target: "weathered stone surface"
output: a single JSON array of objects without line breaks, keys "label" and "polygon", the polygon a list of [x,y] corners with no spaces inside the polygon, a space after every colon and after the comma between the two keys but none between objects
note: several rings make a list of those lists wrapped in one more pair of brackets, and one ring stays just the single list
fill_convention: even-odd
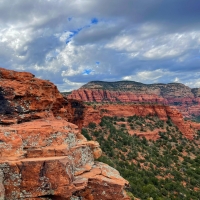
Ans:
[{"label": "weathered stone surface", "polygon": [[35,120],[31,122],[27,122],[17,125],[12,125],[8,127],[0,127],[1,136],[0,137],[1,141],[0,145],[1,149],[0,166],[0,193],[0,197],[4,195],[4,189],[6,199],[23,199],[49,195],[59,196],[65,198],[72,196],[72,193],[78,190],[73,184],[76,174],[82,174],[86,171],[90,170],[94,164],[94,159],[93,150],[101,152],[98,142],[87,142],[85,138],[80,133],[77,126],[61,119],[59,120],[52,117],[41,120]]},{"label": "weathered stone surface", "polygon": [[179,83],[163,84],[144,84],[131,81],[111,82],[112,83],[97,81],[98,82],[93,81],[81,87],[80,89],[72,91],[72,93],[67,98],[72,99],[81,100],[87,102],[108,102],[141,103],[153,103],[174,106],[186,117],[190,117],[193,115],[197,116],[200,115],[200,89],[196,88],[192,89],[184,85]]},{"label": "weathered stone surface", "polygon": [[[196,130],[200,130],[200,126],[196,123],[189,121],[184,121],[183,116],[176,108],[168,106],[162,105],[139,104],[127,104],[123,105],[119,104],[106,104],[104,105],[99,105],[95,107],[93,106],[86,106],[84,113],[83,127],[84,126],[86,126],[91,122],[98,124],[101,122],[101,118],[104,116],[111,116],[126,117],[135,115],[140,116],[146,116],[148,115],[153,116],[157,116],[162,120],[166,121],[169,117],[172,121],[187,138],[191,139],[195,136],[196,132]],[[147,139],[151,139],[155,140],[159,138],[158,132],[145,132],[139,136],[145,136]]]},{"label": "weathered stone surface", "polygon": [[4,200],[5,198],[5,190],[3,182],[4,180],[4,174],[2,169],[0,169],[0,200]]},{"label": "weathered stone surface", "polygon": [[81,113],[83,112],[84,107],[82,103],[76,100],[68,100],[61,95],[55,85],[49,81],[36,78],[31,73],[23,72],[17,72],[0,68],[0,113],[1,117],[0,120],[0,124],[7,125],[29,121],[36,119],[41,119],[47,116],[48,112],[43,111],[52,111],[53,115],[58,118],[62,118],[67,120],[78,125],[82,123]]},{"label": "weathered stone surface", "polygon": [[[128,185],[128,182],[122,178],[120,176],[118,172],[118,171],[103,163],[98,163],[96,162],[92,169],[90,171],[79,176],[80,177],[88,180],[88,185],[89,187],[78,192],[75,194],[79,194],[79,196],[83,196],[85,200],[86,199],[90,199],[92,200],[99,199],[108,199],[125,200],[130,198],[126,196],[125,192],[122,192],[123,190],[124,185]],[[95,188],[99,188],[96,191]]]},{"label": "weathered stone surface", "polygon": [[[0,68],[0,132],[0,200],[40,200],[70,200],[82,198],[90,200],[93,196],[97,199],[110,199],[110,196],[102,195],[103,189],[108,190],[107,194],[111,188],[117,187],[117,193],[113,195],[113,199],[123,199],[126,195],[124,192],[125,185],[128,184],[115,170],[106,165],[95,163],[93,159],[101,156],[101,150],[98,143],[93,141],[87,141],[84,136],[80,133],[78,125],[82,126],[84,107],[81,102],[63,98],[54,85],[48,81],[41,80],[36,78],[30,73],[21,72],[21,73]],[[93,170],[99,170],[99,164],[108,173],[102,173],[92,181],[92,193],[88,196],[84,196],[82,191],[90,190],[90,179],[84,176]],[[116,176],[108,176],[109,172],[114,171]],[[80,193],[78,198],[75,194]],[[103,187],[106,183],[107,187]],[[76,123],[77,125],[71,123],[70,122]]]}]

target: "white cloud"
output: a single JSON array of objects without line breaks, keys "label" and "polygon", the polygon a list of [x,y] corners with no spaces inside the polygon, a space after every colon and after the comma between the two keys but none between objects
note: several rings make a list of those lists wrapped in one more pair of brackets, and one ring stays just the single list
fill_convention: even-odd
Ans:
[{"label": "white cloud", "polygon": [[194,79],[189,82],[186,82],[185,84],[190,87],[193,88],[200,88],[200,79]]},{"label": "white cloud", "polygon": [[22,50],[26,50],[27,48],[27,46],[25,46],[26,43],[31,40],[31,36],[30,31],[29,29],[23,29],[12,26],[7,28],[6,28],[0,31],[0,42],[3,43],[4,43],[4,45],[9,47],[15,51],[19,50],[23,47],[24,49]]},{"label": "white cloud", "polygon": [[177,77],[174,79],[174,82],[181,83],[180,79]]},{"label": "white cloud", "polygon": [[67,70],[63,71],[62,71],[61,75],[62,77],[69,76],[73,76],[81,73],[81,69],[80,68],[77,70],[73,70],[73,68],[68,68]]},{"label": "white cloud", "polygon": [[142,49],[144,43],[143,41],[139,41],[133,36],[128,35],[124,35],[122,36],[117,36],[114,40],[107,44],[106,45],[105,47],[108,48],[119,50],[121,51],[124,50],[128,52],[137,51],[139,53]]},{"label": "white cloud", "polygon": [[160,59],[170,57],[174,57],[180,55],[182,52],[183,54],[183,49],[177,49],[179,48],[175,49],[170,47],[166,45],[162,45],[151,49],[142,55],[146,58],[153,59]]},{"label": "white cloud", "polygon": [[[178,33],[159,35],[155,34],[155,36],[151,33],[154,33],[159,30],[159,28],[155,26],[151,25],[155,28],[151,29],[150,27],[150,31],[146,34],[147,29],[143,27],[141,27],[140,32],[136,35],[121,35],[116,37],[110,42],[106,45],[106,49],[107,48],[115,49],[121,51],[126,51],[130,57],[134,58],[137,57],[141,59],[163,59],[167,58],[180,56],[184,57],[184,53],[192,49],[198,48],[200,44],[199,37],[200,39],[200,31],[194,31],[188,32]],[[150,39],[148,36],[150,36],[151,35]]]},{"label": "white cloud", "polygon": [[[75,0],[70,2],[62,0],[49,0],[43,1],[37,0],[33,1],[21,0],[15,2],[8,0],[1,0],[0,13],[0,65],[4,67],[36,73],[36,76],[51,80],[64,90],[64,88],[74,88],[80,86],[80,82],[85,82],[93,80],[114,80],[129,79],[144,82],[155,82],[182,81],[190,85],[194,84],[198,86],[200,74],[198,74],[199,68],[200,31],[197,25],[191,25],[194,19],[187,15],[179,13],[181,17],[174,12],[174,16],[154,13],[153,18],[151,13],[161,5],[161,9],[165,10],[164,2],[157,4],[158,0],[154,0],[150,3],[146,2],[129,0],[124,5],[124,1],[104,0],[100,1],[86,0],[88,1]],[[91,24],[91,18],[97,18],[98,24]],[[195,78],[195,82],[192,81],[192,75],[188,75],[191,70]],[[198,13],[195,13],[196,22],[199,22]],[[100,64],[95,64],[98,60]],[[122,6],[127,9],[121,9]]]},{"label": "white cloud", "polygon": [[141,82],[149,81],[152,82],[156,82],[161,78],[165,76],[169,76],[173,74],[174,73],[165,70],[159,69],[152,71],[143,71],[139,72],[135,75],[127,76],[123,77],[123,80],[131,80]]},{"label": "white cloud", "polygon": [[76,89],[80,88],[83,84],[84,83],[73,82],[69,80],[66,78],[62,79],[64,80],[64,84],[59,85],[58,83],[58,86],[59,90],[63,92],[66,91],[71,91],[72,89]]}]

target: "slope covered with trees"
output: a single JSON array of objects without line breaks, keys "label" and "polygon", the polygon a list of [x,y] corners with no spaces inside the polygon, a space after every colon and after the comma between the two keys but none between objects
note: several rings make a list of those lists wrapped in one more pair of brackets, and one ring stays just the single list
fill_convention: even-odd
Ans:
[{"label": "slope covered with trees", "polygon": [[[100,161],[107,163],[119,170],[122,176],[130,182],[130,187],[128,190],[134,200],[134,196],[140,199],[168,200],[179,199],[198,200],[200,196],[200,131],[198,131],[193,141],[189,140],[182,135],[182,134],[169,118],[165,123],[157,117],[148,116],[146,117],[130,116],[130,117],[121,118],[117,117],[103,117],[100,124],[91,123],[86,127],[82,129],[82,134],[90,140],[97,140],[100,144],[103,151],[103,155],[100,159]],[[132,137],[128,132],[129,127],[134,131],[141,129],[147,132],[156,128],[161,128],[159,134],[160,138],[156,141],[148,140],[133,134]]]}]

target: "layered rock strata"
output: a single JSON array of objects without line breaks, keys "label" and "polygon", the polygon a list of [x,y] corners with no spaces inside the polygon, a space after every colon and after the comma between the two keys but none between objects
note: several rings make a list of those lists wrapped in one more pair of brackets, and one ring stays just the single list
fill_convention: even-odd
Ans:
[{"label": "layered rock strata", "polygon": [[14,125],[7,127],[0,127],[0,145],[1,149],[0,166],[0,191],[1,199],[15,200],[18,199],[32,199],[42,197],[45,199],[69,199],[78,195],[84,199],[111,199],[111,197],[118,199],[128,199],[123,191],[125,185],[129,183],[122,178],[116,170],[103,163],[95,162],[93,158],[98,158],[101,154],[101,150],[97,142],[87,141],[80,133],[77,126],[61,119],[59,120],[52,117],[41,120],[36,120],[32,122],[28,122],[18,125]]},{"label": "layered rock strata", "polygon": [[[106,116],[115,117],[113,116],[123,117],[127,117],[135,115],[144,117],[149,115],[152,116],[157,116],[162,120],[166,121],[169,119],[171,119],[173,123],[177,126],[184,136],[188,138],[189,139],[193,139],[193,138],[196,134],[197,130],[200,130],[200,128],[199,124],[189,121],[185,121],[183,118],[182,114],[176,109],[172,107],[168,106],[161,105],[139,104],[138,105],[134,104],[127,104],[123,105],[117,104],[103,104],[105,105],[87,106],[86,106],[84,114],[83,126],[86,127],[91,122],[98,124],[101,122],[102,117]],[[159,137],[158,131],[156,132],[151,132],[153,133],[147,132],[141,133],[141,137],[142,135],[148,139],[158,139]]]},{"label": "layered rock strata", "polygon": [[25,72],[19,72],[3,69],[5,68],[0,68],[0,116],[1,114],[0,124],[5,125],[20,123],[37,119],[43,119],[47,113],[43,111],[52,111],[53,115],[57,118],[62,118],[70,122],[75,123],[81,126],[82,122],[82,115],[84,107],[81,101],[73,100],[68,100],[61,95],[55,85],[49,81],[35,78],[33,74]]},{"label": "layered rock strata", "polygon": [[184,85],[179,83],[163,84],[149,84],[149,85],[136,82],[132,81],[106,82],[97,81],[93,81],[81,87],[80,89],[72,91],[72,93],[68,95],[68,99],[74,99],[81,100],[87,102],[113,102],[136,103],[153,103],[174,106],[185,116],[183,117],[200,116],[200,88],[196,88],[192,89]]},{"label": "layered rock strata", "polygon": [[128,182],[122,178],[116,170],[103,163],[94,161],[101,156],[101,150],[97,142],[87,141],[84,136],[80,134],[78,126],[67,121],[75,121],[79,124],[83,115],[83,107],[81,103],[77,101],[68,101],[62,97],[55,86],[48,81],[44,81],[36,78],[30,73],[18,72],[7,70],[0,68],[0,99],[1,103],[0,110],[1,114],[0,121],[1,121],[0,130],[0,199],[4,200],[40,200],[75,200],[77,199],[90,200],[106,199],[127,200],[131,199],[125,193],[124,189]]}]

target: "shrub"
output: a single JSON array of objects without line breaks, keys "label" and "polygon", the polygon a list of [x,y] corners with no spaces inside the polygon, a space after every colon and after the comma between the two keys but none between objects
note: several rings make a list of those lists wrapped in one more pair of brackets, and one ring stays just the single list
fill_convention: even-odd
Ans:
[{"label": "shrub", "polygon": [[82,134],[83,135],[84,135],[87,140],[92,140],[92,139],[89,135],[87,130],[83,128],[81,132]]},{"label": "shrub", "polygon": [[95,129],[96,127],[96,123],[92,122],[90,122],[88,126],[90,129]]}]

